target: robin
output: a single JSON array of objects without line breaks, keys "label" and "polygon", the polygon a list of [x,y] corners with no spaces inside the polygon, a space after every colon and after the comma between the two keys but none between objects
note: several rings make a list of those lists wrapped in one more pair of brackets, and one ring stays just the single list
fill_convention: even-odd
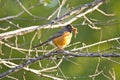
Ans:
[{"label": "robin", "polygon": [[36,47],[42,46],[47,44],[51,44],[58,48],[59,49],[63,50],[70,42],[72,37],[72,31],[74,34],[75,39],[76,37],[77,32],[78,34],[77,29],[78,28],[76,28],[71,25],[66,25],[68,26],[65,26],[60,30],[57,32],[55,32],[57,33],[52,36],[47,40],[46,41],[35,46],[32,48],[38,48]]}]

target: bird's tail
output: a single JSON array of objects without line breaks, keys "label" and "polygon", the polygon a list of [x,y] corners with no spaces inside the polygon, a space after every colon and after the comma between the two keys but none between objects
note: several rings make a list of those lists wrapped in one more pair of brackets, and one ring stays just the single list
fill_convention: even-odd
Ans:
[{"label": "bird's tail", "polygon": [[34,48],[38,48],[40,46],[47,45],[48,43],[48,41],[44,41],[46,42],[40,43],[32,47],[34,50]]}]

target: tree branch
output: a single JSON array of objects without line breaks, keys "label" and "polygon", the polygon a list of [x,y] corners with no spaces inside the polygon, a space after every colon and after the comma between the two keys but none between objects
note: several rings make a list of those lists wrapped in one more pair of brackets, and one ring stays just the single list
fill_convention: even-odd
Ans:
[{"label": "tree branch", "polygon": [[42,55],[40,56],[35,58],[29,59],[25,62],[21,64],[20,64],[17,66],[5,72],[0,74],[0,78],[2,78],[6,76],[7,75],[11,74],[11,73],[19,70],[23,68],[23,67],[27,67],[26,66],[31,64],[39,60],[41,60],[49,58],[52,56],[60,54],[64,56],[68,56],[77,57],[120,57],[120,54],[109,53],[105,54],[95,53],[75,53],[67,51],[61,51],[63,52],[59,51],[53,51],[48,53],[44,55]]},{"label": "tree branch", "polygon": [[105,40],[95,43],[88,45],[78,48],[71,50],[74,51],[81,50],[87,48],[95,46],[101,44],[113,41],[116,41],[120,39],[120,37],[115,37],[117,38],[113,38]]},{"label": "tree branch", "polygon": [[[2,33],[0,35],[0,40],[9,38],[20,35],[23,35],[31,32],[42,28],[55,28],[60,26],[64,26],[70,24],[79,18],[86,15],[86,14],[90,13],[95,10],[102,4],[107,0],[96,0],[92,2],[91,3],[85,4],[74,9],[65,14],[64,15],[54,19],[49,23],[44,25],[38,26],[32,26],[24,28],[23,28],[16,30],[8,32]],[[77,15],[68,21],[63,23],[60,21],[67,19],[65,18],[69,17],[75,15]],[[16,16],[21,15],[22,11],[21,13]],[[85,10],[86,8],[86,12]],[[82,12],[83,11],[85,12]]]}]

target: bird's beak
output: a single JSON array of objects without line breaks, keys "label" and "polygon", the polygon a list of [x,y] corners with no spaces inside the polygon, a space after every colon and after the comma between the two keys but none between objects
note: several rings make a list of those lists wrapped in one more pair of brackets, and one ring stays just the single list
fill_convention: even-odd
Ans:
[{"label": "bird's beak", "polygon": [[74,34],[75,39],[76,37],[77,32],[78,34],[77,28],[73,27],[72,30]]}]

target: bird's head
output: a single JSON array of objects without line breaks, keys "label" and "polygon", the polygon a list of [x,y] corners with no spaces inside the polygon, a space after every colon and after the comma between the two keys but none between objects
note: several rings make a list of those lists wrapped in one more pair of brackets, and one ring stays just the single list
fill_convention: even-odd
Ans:
[{"label": "bird's head", "polygon": [[73,32],[74,34],[75,39],[76,37],[77,32],[78,34],[77,30],[78,29],[72,26],[73,25],[68,25],[64,27],[70,32]]}]

